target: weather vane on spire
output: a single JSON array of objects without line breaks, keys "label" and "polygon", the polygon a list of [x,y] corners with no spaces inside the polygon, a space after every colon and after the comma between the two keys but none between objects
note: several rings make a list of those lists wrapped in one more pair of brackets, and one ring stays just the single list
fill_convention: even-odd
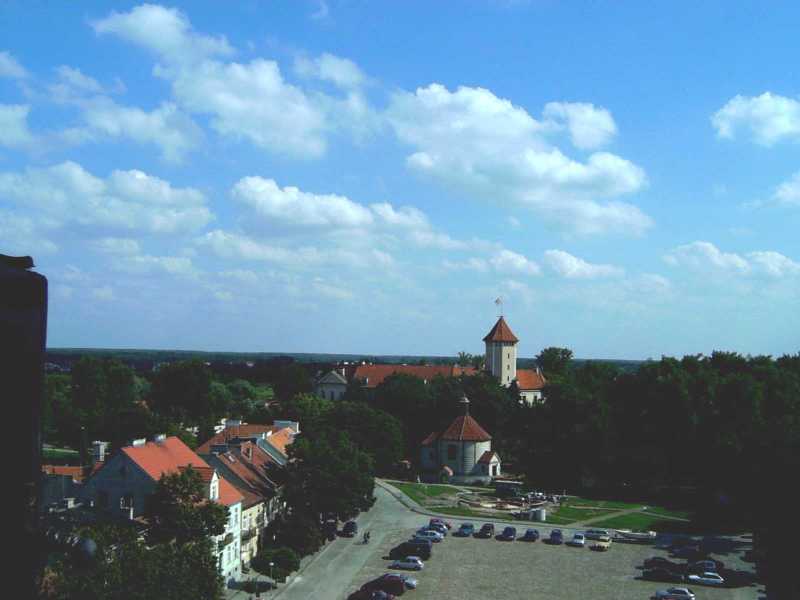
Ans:
[{"label": "weather vane on spire", "polygon": [[498,306],[499,306],[500,313],[498,316],[502,317],[503,315],[503,302],[502,297],[499,297],[495,299],[494,303]]}]

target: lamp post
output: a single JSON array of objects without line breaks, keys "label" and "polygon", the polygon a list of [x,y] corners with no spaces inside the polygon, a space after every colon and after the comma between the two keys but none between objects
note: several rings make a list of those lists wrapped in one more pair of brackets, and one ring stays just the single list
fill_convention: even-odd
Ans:
[{"label": "lamp post", "polygon": [[270,583],[271,587],[276,588],[275,583],[273,577],[273,570],[274,562],[270,562],[269,564],[270,570]]}]

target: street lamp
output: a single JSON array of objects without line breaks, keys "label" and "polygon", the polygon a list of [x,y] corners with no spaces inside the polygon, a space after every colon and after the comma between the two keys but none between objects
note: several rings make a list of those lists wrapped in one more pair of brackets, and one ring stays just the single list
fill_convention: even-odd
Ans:
[{"label": "street lamp", "polygon": [[269,564],[270,570],[270,585],[274,588],[276,587],[275,584],[273,577],[273,570],[274,562],[270,562]]}]

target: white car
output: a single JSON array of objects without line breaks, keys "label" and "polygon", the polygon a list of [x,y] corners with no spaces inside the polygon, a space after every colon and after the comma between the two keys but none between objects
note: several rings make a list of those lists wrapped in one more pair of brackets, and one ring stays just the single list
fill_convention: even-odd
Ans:
[{"label": "white car", "polygon": [[432,530],[422,529],[417,531],[414,537],[418,539],[426,539],[431,541],[435,543],[443,540],[442,534]]},{"label": "white car", "polygon": [[656,600],[695,600],[695,596],[691,589],[678,587],[657,591],[652,598]]},{"label": "white car", "polygon": [[401,569],[416,570],[422,570],[424,567],[424,563],[419,557],[415,556],[408,556],[403,559],[392,562],[389,566],[389,568]]},{"label": "white car", "polygon": [[699,584],[716,586],[720,586],[724,585],[725,581],[719,574],[711,572],[705,572],[700,574],[692,574],[687,577],[688,581]]},{"label": "white car", "polygon": [[585,535],[577,533],[573,535],[572,539],[567,542],[567,545],[579,547],[585,547]]}]

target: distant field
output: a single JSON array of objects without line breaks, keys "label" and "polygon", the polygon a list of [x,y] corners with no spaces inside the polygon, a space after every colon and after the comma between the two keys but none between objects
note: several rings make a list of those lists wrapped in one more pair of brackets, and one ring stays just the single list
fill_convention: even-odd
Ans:
[{"label": "distant field", "polygon": [[601,528],[641,530],[644,531],[660,529],[659,524],[663,525],[665,521],[662,517],[641,513],[630,513],[610,518],[592,523],[592,527]]},{"label": "distant field", "polygon": [[430,499],[447,494],[454,494],[459,490],[451,486],[444,485],[401,482],[391,481],[390,484],[398,489],[415,501],[420,504],[426,504]]},{"label": "distant field", "polygon": [[553,517],[570,522],[581,521],[592,518],[605,515],[609,515],[614,512],[614,509],[605,509],[601,508],[597,509],[593,508],[588,509],[580,508],[575,508],[568,506],[563,506],[554,513],[548,513],[547,517],[550,521]]}]

